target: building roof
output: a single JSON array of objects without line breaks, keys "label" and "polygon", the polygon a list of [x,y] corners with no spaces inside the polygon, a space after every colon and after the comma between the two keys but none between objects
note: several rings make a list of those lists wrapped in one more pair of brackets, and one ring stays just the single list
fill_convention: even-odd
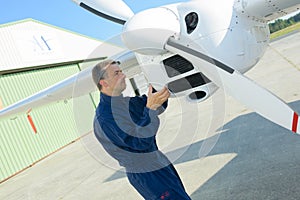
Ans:
[{"label": "building roof", "polygon": [[[109,44],[105,44],[101,41],[94,39],[57,27],[31,19],[23,20],[11,23],[0,25],[0,71],[10,71],[19,70],[25,68],[30,68],[39,66],[52,65],[56,63],[65,63],[80,60],[84,60],[111,56],[120,51],[121,48],[115,45]],[[103,47],[101,47],[105,45],[105,51]]]}]

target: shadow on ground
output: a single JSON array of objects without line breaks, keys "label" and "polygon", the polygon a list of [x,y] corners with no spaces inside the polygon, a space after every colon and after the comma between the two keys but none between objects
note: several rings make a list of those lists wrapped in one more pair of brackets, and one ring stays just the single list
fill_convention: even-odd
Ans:
[{"label": "shadow on ground", "polygon": [[[196,191],[191,195],[192,199],[219,200],[227,200],[240,199],[244,200],[251,199],[290,199],[299,199],[300,195],[299,185],[300,181],[300,136],[280,127],[265,119],[255,113],[250,113],[236,118],[224,126],[224,130],[217,143],[208,156],[225,153],[236,153],[237,157],[230,162]],[[289,105],[298,112],[300,111],[300,100]]]}]

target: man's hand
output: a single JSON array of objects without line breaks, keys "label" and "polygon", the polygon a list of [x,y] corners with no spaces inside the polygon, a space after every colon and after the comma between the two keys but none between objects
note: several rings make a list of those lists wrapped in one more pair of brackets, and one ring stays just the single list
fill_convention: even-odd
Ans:
[{"label": "man's hand", "polygon": [[152,94],[153,89],[152,85],[150,85],[148,91],[148,97],[146,107],[150,109],[155,110],[159,107],[169,98],[170,94],[167,88],[165,87],[161,90],[157,92],[153,93]]}]

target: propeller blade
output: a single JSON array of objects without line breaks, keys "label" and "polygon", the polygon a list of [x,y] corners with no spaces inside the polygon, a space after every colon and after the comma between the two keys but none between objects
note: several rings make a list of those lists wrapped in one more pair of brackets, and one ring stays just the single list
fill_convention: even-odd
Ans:
[{"label": "propeller blade", "polygon": [[106,19],[123,25],[130,18],[134,15],[133,11],[128,7],[126,3],[125,3],[121,0],[110,0],[112,1],[104,0],[72,0],[76,3],[85,9],[101,17]]},{"label": "propeller blade", "polygon": [[180,40],[176,40],[173,38],[169,38],[165,47],[169,51],[178,54],[192,62],[196,66],[212,81],[217,85],[221,87],[233,97],[248,107],[267,119],[283,127],[296,133],[300,134],[299,115],[288,106],[287,104],[267,90],[261,87],[251,80],[244,76],[236,70],[219,61],[208,56],[190,47],[196,44],[193,44],[189,46]]}]

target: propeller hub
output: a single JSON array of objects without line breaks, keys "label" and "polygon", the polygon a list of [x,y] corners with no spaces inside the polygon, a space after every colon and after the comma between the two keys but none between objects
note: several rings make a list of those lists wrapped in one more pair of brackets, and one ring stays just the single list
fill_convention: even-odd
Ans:
[{"label": "propeller hub", "polygon": [[165,53],[166,51],[164,47],[169,37],[174,36],[178,36],[180,32],[180,25],[178,17],[172,10],[163,7],[159,7],[146,10],[136,14],[128,21],[126,23],[123,30],[122,37],[124,44],[131,50],[138,53],[149,55],[155,55]]}]

